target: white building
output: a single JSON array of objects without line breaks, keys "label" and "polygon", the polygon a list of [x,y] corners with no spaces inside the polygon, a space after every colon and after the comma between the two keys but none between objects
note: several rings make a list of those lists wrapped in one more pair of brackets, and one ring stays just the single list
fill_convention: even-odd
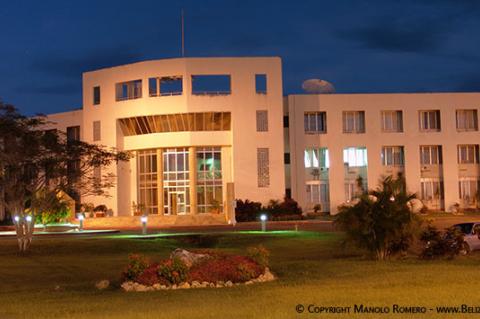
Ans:
[{"label": "white building", "polygon": [[83,106],[81,110],[49,115],[58,128],[85,141],[132,151],[136,156],[128,163],[122,163],[109,168],[117,177],[116,187],[110,191],[111,198],[95,197],[81,200],[106,205],[113,210],[115,216],[132,216],[132,202],[145,204],[148,213],[169,216],[220,216],[216,220],[231,221],[235,199],[247,199],[264,203],[271,199],[282,199],[285,195],[293,197],[307,211],[320,204],[321,210],[336,213],[337,206],[351,199],[356,190],[356,180],[360,175],[366,187],[375,187],[381,176],[401,172],[405,175],[409,191],[417,192],[429,208],[449,210],[457,203],[465,207],[476,207],[479,178],[479,154],[478,109],[480,105],[480,93],[404,94],[310,94],[282,96],[281,60],[277,57],[236,58],[179,58],[141,62],[83,73]]}]

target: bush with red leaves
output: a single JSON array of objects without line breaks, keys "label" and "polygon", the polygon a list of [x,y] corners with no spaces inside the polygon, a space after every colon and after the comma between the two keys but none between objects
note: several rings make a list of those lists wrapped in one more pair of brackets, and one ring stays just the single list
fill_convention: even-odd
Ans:
[{"label": "bush with red leaves", "polygon": [[257,277],[263,272],[263,268],[250,258],[243,256],[224,256],[210,259],[209,259],[192,267],[189,274],[189,281],[208,282],[226,281],[237,282],[244,282]]},{"label": "bush with red leaves", "polygon": [[138,276],[137,277],[135,281],[140,284],[147,286],[152,286],[156,284],[169,285],[168,281],[158,275],[159,265],[158,263],[154,263],[147,268]]},{"label": "bush with red leaves", "polygon": [[139,275],[140,276],[144,271],[144,270],[150,267],[150,262],[145,256],[138,254],[130,254],[128,257],[128,264],[124,271],[123,270],[122,276],[123,280],[131,280],[135,281]]}]

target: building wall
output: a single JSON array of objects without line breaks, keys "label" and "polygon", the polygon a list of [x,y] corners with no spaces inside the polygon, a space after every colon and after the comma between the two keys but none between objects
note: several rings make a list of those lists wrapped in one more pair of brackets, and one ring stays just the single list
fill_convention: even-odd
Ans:
[{"label": "building wall", "polygon": [[[202,146],[222,146],[222,164],[226,165],[224,182],[234,182],[235,198],[260,201],[265,203],[271,199],[279,199],[284,196],[285,188],[284,175],[276,173],[283,171],[282,85],[281,60],[275,57],[251,58],[183,58],[149,61],[142,62],[83,73],[83,112],[80,118],[82,139],[87,142],[100,144],[119,149],[132,151],[154,148]],[[125,137],[118,120],[136,116],[184,113],[190,112],[231,112],[231,131],[158,133]],[[117,186],[109,191],[111,197],[107,198],[92,197],[84,200],[99,204],[105,204],[112,209],[115,215],[131,215],[131,203],[137,200],[136,162],[134,158],[129,162],[111,166],[108,170],[117,176]],[[192,95],[191,75],[206,75],[204,74],[231,75],[231,95]],[[163,76],[183,76],[183,95],[149,97],[148,78]],[[269,147],[269,157],[270,183],[269,187],[257,187],[257,148]],[[130,100],[116,101],[115,84],[130,81],[142,79],[142,97]],[[268,110],[268,132],[256,132],[256,110]],[[267,94],[257,94],[255,90],[255,74],[267,74]],[[101,141],[93,141],[93,121],[101,121]],[[100,87],[100,104],[93,105],[93,89],[96,85]],[[59,118],[59,127],[64,128],[63,115],[54,114],[51,118]]]},{"label": "building wall", "polygon": [[[444,182],[445,210],[451,210],[453,205],[459,202],[459,167],[457,163],[457,144],[478,144],[480,140],[480,132],[456,132],[456,109],[475,109],[478,113],[480,93],[425,93],[420,94],[343,94],[321,95],[290,95],[286,100],[289,118],[289,146],[291,154],[291,171],[290,182],[293,196],[304,208],[306,204],[304,161],[304,150],[309,147],[328,147],[330,158],[329,180],[330,184],[330,213],[336,213],[338,205],[344,203],[344,182],[343,149],[352,146],[363,146],[367,148],[368,160],[368,187],[373,188],[377,186],[380,176],[387,173],[381,162],[381,146],[399,145],[404,147],[405,164],[404,168],[408,191],[420,193],[421,166],[420,161],[420,145],[443,145],[443,164],[442,171]],[[362,134],[343,134],[342,112],[352,110],[360,110],[365,111],[366,132]],[[327,134],[305,135],[304,126],[304,113],[310,111],[327,111]],[[403,133],[382,133],[381,128],[381,110],[401,110],[403,114]],[[419,110],[440,110],[441,120],[441,132],[420,132],[419,127]]]}]

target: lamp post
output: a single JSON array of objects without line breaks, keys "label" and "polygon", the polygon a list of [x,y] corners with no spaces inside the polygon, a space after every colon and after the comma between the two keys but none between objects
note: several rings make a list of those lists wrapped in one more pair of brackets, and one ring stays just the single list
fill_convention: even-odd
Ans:
[{"label": "lamp post", "polygon": [[79,224],[79,231],[83,231],[83,226],[84,216],[81,212],[78,216]]},{"label": "lamp post", "polygon": [[265,214],[261,214],[263,215],[260,215],[261,224],[261,228],[262,232],[266,232],[266,227],[267,215]]},{"label": "lamp post", "polygon": [[148,217],[146,215],[142,215],[140,219],[142,224],[142,234],[145,235],[147,234],[147,225]]}]

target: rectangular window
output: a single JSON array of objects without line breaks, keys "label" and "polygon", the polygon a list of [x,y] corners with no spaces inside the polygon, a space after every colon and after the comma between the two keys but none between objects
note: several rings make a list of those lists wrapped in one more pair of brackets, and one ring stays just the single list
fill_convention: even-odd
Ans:
[{"label": "rectangular window", "polygon": [[305,112],[304,115],[304,125],[305,133],[308,134],[322,134],[327,132],[327,125],[326,112]]},{"label": "rectangular window", "polygon": [[262,187],[262,188],[271,186],[270,185],[269,164],[269,149],[267,148],[258,148],[257,151],[257,171],[258,187]]},{"label": "rectangular window", "polygon": [[467,110],[456,110],[456,123],[457,131],[478,131],[478,121],[477,110],[473,109],[468,109],[470,110],[465,109]]},{"label": "rectangular window", "polygon": [[343,132],[346,133],[365,133],[365,112],[363,111],[344,111],[343,114]]},{"label": "rectangular window", "polygon": [[422,165],[438,165],[442,164],[442,147],[439,145],[431,145],[427,146],[420,146],[420,161]]},{"label": "rectangular window", "polygon": [[100,86],[95,86],[93,89],[93,104],[95,105],[99,105],[101,101],[100,90]]},{"label": "rectangular window", "polygon": [[268,130],[268,111],[264,110],[260,111],[256,111],[256,120],[257,132],[267,132]]},{"label": "rectangular window", "polygon": [[149,96],[153,97],[156,96],[162,96],[181,95],[183,92],[183,81],[182,76],[167,76],[163,77],[149,78]]},{"label": "rectangular window", "polygon": [[420,126],[420,130],[423,131],[440,131],[441,129],[440,111],[438,110],[429,110],[425,111],[420,111],[419,116]]},{"label": "rectangular window", "polygon": [[158,214],[159,210],[158,203],[158,165],[157,150],[153,149],[149,150],[138,151],[136,156],[137,160],[138,198],[138,203],[144,207],[145,211],[141,213],[152,214]]},{"label": "rectangular window", "polygon": [[479,187],[480,182],[478,178],[479,177],[469,177],[465,178],[461,178],[459,181],[459,195],[460,197],[466,205],[471,205],[478,201]]},{"label": "rectangular window", "polygon": [[192,95],[227,95],[231,94],[231,80],[230,75],[191,75],[192,85]]},{"label": "rectangular window", "polygon": [[443,181],[433,178],[422,178],[421,181],[421,199],[427,201],[432,201],[439,200],[444,198],[444,192]]},{"label": "rectangular window", "polygon": [[133,80],[135,81],[131,81],[119,83],[116,84],[116,101],[121,101],[125,100],[141,98],[142,96],[142,80]]},{"label": "rectangular window", "polygon": [[284,164],[290,164],[290,153],[284,153]]},{"label": "rectangular window", "polygon": [[324,204],[324,205],[328,204],[329,200],[329,187],[328,183],[322,183],[318,184],[307,184],[306,186],[307,198],[307,202],[311,204]]},{"label": "rectangular window", "polygon": [[267,92],[267,78],[266,74],[256,74],[255,77],[255,83],[256,93],[259,94],[266,94]]},{"label": "rectangular window", "polygon": [[99,121],[94,121],[93,124],[93,141],[100,141],[101,139],[101,122]]},{"label": "rectangular window", "polygon": [[307,148],[304,152],[304,162],[305,168],[329,168],[330,165],[329,160],[329,153],[327,148]]},{"label": "rectangular window", "polygon": [[404,164],[404,150],[403,146],[383,146],[381,155],[382,161],[382,165],[387,166],[403,166]]},{"label": "rectangular window", "polygon": [[67,141],[79,141],[80,139],[80,126],[70,126],[72,127],[67,127]]},{"label": "rectangular window", "polygon": [[348,147],[350,148],[346,148],[343,150],[343,154],[344,164],[345,164],[349,167],[366,167],[368,163],[367,160],[367,149],[364,147]]},{"label": "rectangular window", "polygon": [[101,189],[101,181],[102,177],[101,166],[95,166],[93,169],[93,181],[94,189],[98,191]]},{"label": "rectangular window", "polygon": [[387,110],[389,111],[381,111],[381,118],[382,132],[403,132],[403,122],[402,111],[393,111]]},{"label": "rectangular window", "polygon": [[284,128],[288,128],[289,126],[289,116],[287,115],[288,116],[283,116],[283,126]]},{"label": "rectangular window", "polygon": [[469,144],[465,145],[457,145],[458,164],[478,164],[479,162],[479,145],[477,144]]},{"label": "rectangular window", "polygon": [[222,177],[221,154],[221,147],[204,147],[202,148],[198,148],[196,152],[197,178],[197,190],[198,212],[202,213],[209,212],[221,212],[223,209],[223,198]]}]

